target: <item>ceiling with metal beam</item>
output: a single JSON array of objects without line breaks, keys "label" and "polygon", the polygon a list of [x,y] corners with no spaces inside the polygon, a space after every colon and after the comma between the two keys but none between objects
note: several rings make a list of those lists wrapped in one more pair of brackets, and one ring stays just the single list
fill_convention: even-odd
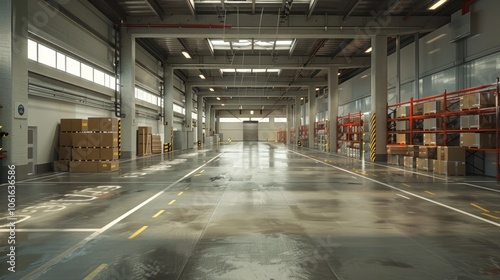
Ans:
[{"label": "ceiling with metal beam", "polygon": [[[311,86],[318,87],[318,92],[327,85],[329,66],[339,66],[339,83],[346,81],[370,67],[371,56],[367,51],[371,44],[370,36],[375,33],[388,36],[388,55],[396,51],[395,36],[401,36],[401,47],[413,43],[416,34],[422,36],[448,23],[452,14],[460,10],[467,0],[447,0],[438,9],[429,9],[439,0],[110,0],[104,1],[88,0],[99,10],[111,20],[135,36],[138,43],[160,60],[173,66],[176,72],[198,92],[212,103],[220,105],[225,99],[244,98],[245,105],[268,103],[285,101],[298,95],[307,95],[307,89]],[[204,75],[206,79],[202,80],[200,74]],[[264,103],[261,98],[269,98]]]}]

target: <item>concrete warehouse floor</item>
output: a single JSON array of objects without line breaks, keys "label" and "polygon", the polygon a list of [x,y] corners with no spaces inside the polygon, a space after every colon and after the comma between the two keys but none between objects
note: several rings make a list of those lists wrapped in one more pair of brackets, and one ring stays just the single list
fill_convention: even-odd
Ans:
[{"label": "concrete warehouse floor", "polygon": [[[17,224],[16,245],[16,273],[7,271],[7,229],[4,225],[0,234],[2,245],[0,278],[5,279],[236,279],[419,279],[500,279],[500,187],[495,179],[482,177],[446,177],[369,163],[301,148],[286,149],[283,145],[271,143],[231,143],[212,150],[198,150],[121,162],[121,172],[99,174],[72,174],[62,173],[17,183],[17,216],[26,219]],[[7,191],[2,189],[0,200],[7,201]],[[6,205],[1,213],[6,224]]]}]

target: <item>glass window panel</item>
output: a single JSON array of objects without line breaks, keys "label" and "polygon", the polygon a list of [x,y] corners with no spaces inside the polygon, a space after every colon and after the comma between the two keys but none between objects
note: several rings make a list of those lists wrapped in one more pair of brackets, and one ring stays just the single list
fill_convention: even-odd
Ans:
[{"label": "glass window panel", "polygon": [[258,120],[259,122],[268,123],[270,121],[269,118],[263,118]]},{"label": "glass window panel", "polygon": [[66,72],[73,75],[80,76],[80,62],[79,62],[76,60],[69,57],[66,57]]},{"label": "glass window panel", "polygon": [[57,69],[58,69],[62,71],[66,71],[66,56],[64,54],[57,52]]},{"label": "glass window panel", "polygon": [[101,85],[105,85],[105,73],[96,69],[94,69],[94,82]]},{"label": "glass window panel", "polygon": [[275,119],[274,117],[274,122],[279,123],[285,123],[287,122],[287,118],[277,117]]},{"label": "glass window panel", "polygon": [[38,49],[38,61],[41,63],[51,67],[56,67],[56,51],[45,46],[39,44]]},{"label": "glass window panel", "polygon": [[34,41],[29,39],[28,42],[28,58],[32,60],[37,61],[38,55],[38,48],[37,50],[38,44]]},{"label": "glass window panel", "polygon": [[81,77],[87,80],[92,81],[93,81],[93,68],[87,65],[82,63],[81,66]]}]

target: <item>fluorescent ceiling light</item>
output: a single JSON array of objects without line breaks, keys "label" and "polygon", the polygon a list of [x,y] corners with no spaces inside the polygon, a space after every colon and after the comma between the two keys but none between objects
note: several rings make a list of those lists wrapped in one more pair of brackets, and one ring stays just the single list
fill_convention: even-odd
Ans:
[{"label": "fluorescent ceiling light", "polygon": [[441,6],[449,0],[440,0],[438,1],[430,7],[427,9],[431,10],[435,10]]},{"label": "fluorescent ceiling light", "polygon": [[252,69],[236,69],[236,72],[243,73],[251,73],[252,71]]},{"label": "fluorescent ceiling light", "polygon": [[302,96],[300,100],[303,100],[304,98]]},{"label": "fluorescent ceiling light", "polygon": [[252,72],[255,73],[265,73],[266,71],[266,69],[252,69]]},{"label": "fluorescent ceiling light", "polygon": [[251,109],[250,114],[253,115],[254,113],[253,109],[252,111]]},{"label": "fluorescent ceiling light", "polygon": [[217,100],[221,100],[221,98],[219,97],[217,97]]},{"label": "fluorescent ceiling light", "polygon": [[186,51],[182,51],[182,55],[183,54],[185,58],[190,59],[192,58],[190,54]]},{"label": "fluorescent ceiling light", "polygon": [[208,89],[212,92],[214,92],[214,89],[212,88]]},{"label": "fluorescent ceiling light", "polygon": [[317,88],[314,90],[318,91],[321,89]]},{"label": "fluorescent ceiling light", "polygon": [[278,73],[282,70],[280,69],[267,69],[267,72],[270,73]]},{"label": "fluorescent ceiling light", "polygon": [[340,76],[341,74],[339,71],[337,75]]},{"label": "fluorescent ceiling light", "polygon": [[202,74],[201,74],[198,76],[202,79],[206,79],[206,77]]},{"label": "fluorescent ceiling light", "polygon": [[222,72],[233,73],[237,70],[234,69],[220,69]]},{"label": "fluorescent ceiling light", "polygon": [[426,42],[428,44],[430,44],[446,36],[448,34],[443,33],[445,34],[441,34]]},{"label": "fluorescent ceiling light", "polygon": [[221,104],[221,106],[225,106],[225,104]]},{"label": "fluorescent ceiling light", "polygon": [[372,47],[368,48],[365,52],[366,53],[370,53],[372,51]]}]

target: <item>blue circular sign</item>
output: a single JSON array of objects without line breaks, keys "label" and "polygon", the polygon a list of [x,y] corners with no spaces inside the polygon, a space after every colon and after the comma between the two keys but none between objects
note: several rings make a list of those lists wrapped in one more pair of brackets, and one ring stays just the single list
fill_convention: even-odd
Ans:
[{"label": "blue circular sign", "polygon": [[24,115],[25,111],[25,109],[23,105],[21,105],[23,104],[19,105],[17,109],[20,116],[21,114],[21,116]]}]

